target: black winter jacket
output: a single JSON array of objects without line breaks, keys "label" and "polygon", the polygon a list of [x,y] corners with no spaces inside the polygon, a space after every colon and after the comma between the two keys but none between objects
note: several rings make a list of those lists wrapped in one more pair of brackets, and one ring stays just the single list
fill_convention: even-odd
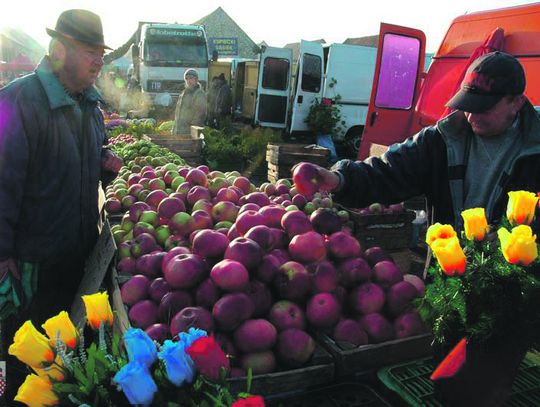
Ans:
[{"label": "black winter jacket", "polygon": [[[349,207],[363,207],[375,202],[388,204],[403,201],[416,196],[425,195],[433,211],[435,221],[454,225],[457,229],[461,229],[462,219],[460,215],[463,209],[463,181],[466,170],[464,159],[468,139],[474,135],[463,113],[458,111],[439,121],[435,126],[426,128],[402,143],[390,146],[389,150],[381,157],[371,157],[363,162],[354,162],[350,160],[343,160],[335,164],[333,169],[343,175],[344,182],[339,192],[335,193],[335,200]],[[507,192],[515,190],[540,191],[540,120],[532,105],[527,101],[520,113],[520,132],[524,139],[524,147],[515,160],[508,162],[507,169],[500,177],[493,194],[494,198],[486,207],[486,214],[488,221],[493,222],[500,220],[505,211],[508,199]]]},{"label": "black winter jacket", "polygon": [[97,106],[100,96],[94,88],[87,88],[78,104],[69,96],[57,78],[51,71],[49,61],[46,56],[40,63],[35,72],[13,82],[0,90],[0,260],[12,257],[21,261],[38,262],[67,255],[76,256],[86,256],[97,238],[98,209],[98,184],[102,175],[111,178],[111,174],[101,174],[102,147],[106,140],[102,114]]}]

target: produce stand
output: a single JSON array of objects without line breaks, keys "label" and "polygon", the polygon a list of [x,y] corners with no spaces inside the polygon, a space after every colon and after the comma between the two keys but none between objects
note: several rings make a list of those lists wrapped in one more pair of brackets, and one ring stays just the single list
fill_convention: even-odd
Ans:
[{"label": "produce stand", "polygon": [[[435,398],[433,382],[429,378],[435,367],[433,360],[430,358],[422,358],[406,363],[389,366],[383,368],[378,371],[378,377],[385,386],[390,390],[394,392],[404,401],[408,404],[416,406],[439,407],[444,406]],[[505,405],[509,407],[526,406],[536,406],[540,405],[540,365],[534,362],[530,357],[526,357],[520,366],[517,376],[513,384],[511,397]]]},{"label": "produce stand", "polygon": [[320,333],[315,336],[318,342],[320,343],[330,352],[334,359],[336,367],[336,376],[339,377],[365,373],[382,367],[388,365],[425,356],[431,354],[431,335],[427,334],[419,335],[406,338],[393,340],[377,344],[371,344],[360,346],[355,346],[349,343],[343,342],[337,342],[325,334]]},{"label": "produce stand", "polygon": [[281,178],[291,178],[291,168],[296,164],[300,162],[310,162],[325,167],[328,165],[329,150],[313,144],[312,145],[285,143],[269,143],[267,147],[266,160],[268,163],[268,181],[275,182]]}]

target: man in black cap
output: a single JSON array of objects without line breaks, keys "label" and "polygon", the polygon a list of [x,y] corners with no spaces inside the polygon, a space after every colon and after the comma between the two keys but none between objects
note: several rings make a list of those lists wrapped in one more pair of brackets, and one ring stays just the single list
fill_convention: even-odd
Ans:
[{"label": "man in black cap", "polygon": [[374,202],[394,203],[425,194],[432,211],[432,217],[435,221],[453,225],[458,229],[462,228],[461,212],[465,209],[476,207],[484,207],[489,222],[496,222],[501,219],[508,200],[507,191],[518,190],[540,191],[540,121],[533,106],[524,95],[526,82],[523,68],[517,59],[507,53],[495,52],[478,58],[468,68],[460,90],[447,104],[456,110],[432,126],[422,130],[402,143],[390,146],[387,152],[381,157],[371,157],[362,162],[343,160],[335,164],[331,171],[318,167],[319,182],[322,189],[333,191],[335,200],[349,207],[362,207]]},{"label": "man in black cap", "polygon": [[[4,352],[13,339],[13,333],[24,320],[30,318],[37,328],[48,318],[63,310],[69,311],[83,274],[84,262],[98,237],[98,188],[100,180],[105,183],[112,180],[122,165],[121,160],[110,151],[103,148],[106,140],[103,118],[98,107],[100,96],[93,86],[103,65],[103,55],[106,48],[100,17],[86,10],[67,10],[59,16],[55,29],[46,29],[51,38],[48,55],[43,58],[34,72],[9,84],[0,91],[0,282],[11,286],[16,297],[0,297],[0,306]],[[7,374],[8,396],[13,396],[21,379],[13,368],[13,360],[9,357]],[[10,313],[14,315],[15,320],[5,320]]]}]

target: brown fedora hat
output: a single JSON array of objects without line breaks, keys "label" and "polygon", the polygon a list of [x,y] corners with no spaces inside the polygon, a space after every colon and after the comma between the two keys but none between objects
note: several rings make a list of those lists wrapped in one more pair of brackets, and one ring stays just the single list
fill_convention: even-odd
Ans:
[{"label": "brown fedora hat", "polygon": [[57,21],[55,29],[46,29],[47,33],[52,37],[67,37],[85,43],[105,47],[103,48],[112,49],[105,44],[101,20],[99,16],[87,10],[77,9],[63,11]]}]

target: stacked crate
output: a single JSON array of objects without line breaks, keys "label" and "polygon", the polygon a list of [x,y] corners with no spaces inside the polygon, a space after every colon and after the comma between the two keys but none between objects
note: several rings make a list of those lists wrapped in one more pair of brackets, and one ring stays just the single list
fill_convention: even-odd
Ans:
[{"label": "stacked crate", "polygon": [[313,144],[312,145],[285,143],[269,143],[267,147],[266,160],[268,164],[268,181],[275,182],[279,179],[284,178],[290,178],[292,174],[291,170],[294,165],[300,162],[310,162],[325,167],[328,165],[329,150]]}]

